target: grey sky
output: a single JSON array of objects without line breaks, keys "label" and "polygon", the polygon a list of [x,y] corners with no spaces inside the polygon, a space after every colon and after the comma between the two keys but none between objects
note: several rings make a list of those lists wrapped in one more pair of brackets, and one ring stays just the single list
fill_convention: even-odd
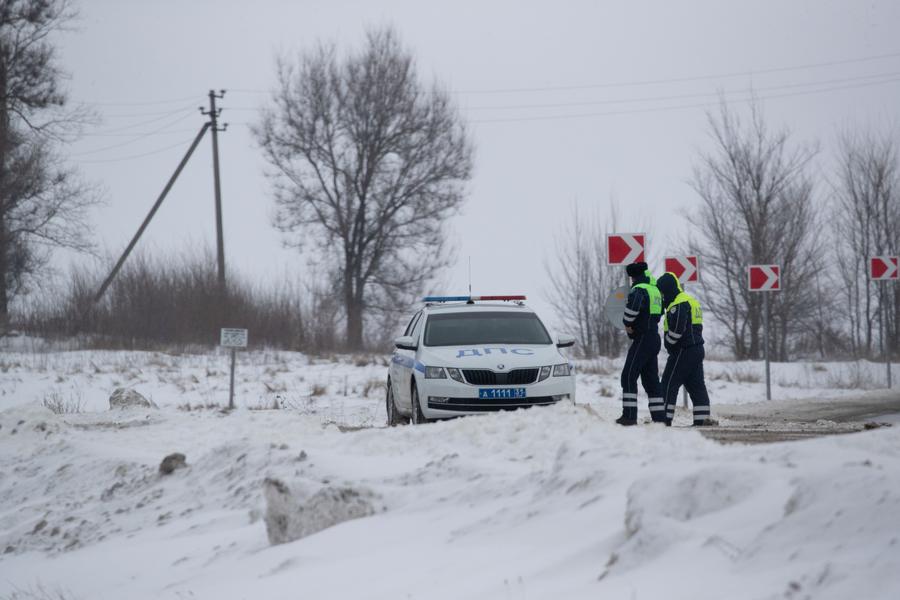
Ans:
[{"label": "grey sky", "polygon": [[[283,248],[270,222],[272,207],[260,157],[247,128],[274,81],[274,57],[278,51],[297,52],[323,39],[358,47],[366,27],[392,23],[416,54],[421,75],[439,79],[456,93],[477,145],[476,172],[464,213],[450,224],[458,243],[458,264],[447,276],[447,293],[464,292],[470,255],[475,293],[527,293],[540,312],[547,312],[544,263],[554,261],[553,237],[577,203],[585,212],[596,206],[605,215],[610,197],[619,200],[623,231],[647,222],[654,258],[672,250],[690,224],[681,217],[697,205],[687,181],[698,150],[708,146],[703,105],[715,106],[718,91],[737,101],[753,85],[773,126],[791,126],[800,141],[820,141],[823,149],[818,165],[824,175],[839,126],[893,127],[900,107],[900,55],[852,63],[847,60],[899,53],[900,3],[891,1],[640,2],[336,1],[178,1],[82,0],[78,30],[60,37],[62,61],[71,74],[70,90],[73,100],[94,102],[107,119],[93,134],[70,148],[72,159],[80,162],[86,175],[106,186],[108,203],[97,215],[99,241],[116,255],[133,233],[203,121],[197,110],[210,88],[229,90],[221,104],[230,129],[220,137],[226,248],[229,267],[247,275],[301,277],[303,258]],[[187,245],[214,244],[211,156],[208,138],[173,190],[141,245],[167,250]],[[831,65],[776,71],[781,68],[823,63]]]}]

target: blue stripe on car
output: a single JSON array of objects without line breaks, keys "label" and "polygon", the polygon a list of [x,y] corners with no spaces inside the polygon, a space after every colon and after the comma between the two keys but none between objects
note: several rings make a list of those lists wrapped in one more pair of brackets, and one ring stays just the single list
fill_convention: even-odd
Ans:
[{"label": "blue stripe on car", "polygon": [[393,356],[392,361],[393,362],[403,367],[408,368],[413,368],[415,360],[414,362],[414,358],[398,354]]}]

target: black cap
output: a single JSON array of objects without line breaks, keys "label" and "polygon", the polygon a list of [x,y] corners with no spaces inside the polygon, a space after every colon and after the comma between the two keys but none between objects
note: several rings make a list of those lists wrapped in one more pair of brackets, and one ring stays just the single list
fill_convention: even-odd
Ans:
[{"label": "black cap", "polygon": [[626,272],[628,276],[633,278],[643,276],[648,269],[648,266],[646,262],[636,262],[626,266]]}]

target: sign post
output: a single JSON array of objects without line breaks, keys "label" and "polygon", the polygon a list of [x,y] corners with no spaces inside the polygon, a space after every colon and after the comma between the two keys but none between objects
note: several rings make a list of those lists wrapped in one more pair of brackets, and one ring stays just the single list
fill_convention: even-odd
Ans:
[{"label": "sign post", "polygon": [[[748,289],[752,292],[759,292],[780,291],[780,265],[749,265],[748,270]],[[771,384],[769,350],[769,318],[768,293],[763,293],[763,300],[764,353],[766,380],[766,392],[767,400],[771,400]]]},{"label": "sign post", "polygon": [[[664,258],[664,270],[673,274],[677,277],[682,284],[699,282],[699,260],[698,256],[673,256]],[[687,390],[683,387],[683,406],[687,409],[688,403]]]},{"label": "sign post", "polygon": [[236,355],[236,348],[246,348],[248,341],[248,329],[226,328],[222,328],[220,334],[220,346],[230,348],[231,361],[230,359],[230,386],[228,410],[234,410],[234,382]]},{"label": "sign post", "polygon": [[882,349],[886,365],[886,380],[888,389],[892,388],[890,347],[889,337],[885,339],[885,320],[886,314],[884,306],[885,281],[897,281],[900,276],[900,256],[874,256],[869,259],[869,276],[871,280],[880,282],[879,292],[880,324],[880,336]]}]

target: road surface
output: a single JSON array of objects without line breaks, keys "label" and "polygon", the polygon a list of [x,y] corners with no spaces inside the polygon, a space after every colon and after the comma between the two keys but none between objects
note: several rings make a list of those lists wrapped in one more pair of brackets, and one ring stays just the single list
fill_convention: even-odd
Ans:
[{"label": "road surface", "polygon": [[806,439],[826,435],[852,433],[887,426],[900,426],[900,390],[880,390],[844,398],[838,398],[759,402],[750,404],[720,406],[712,409],[721,426],[701,429],[706,437],[725,443],[765,443]]}]

